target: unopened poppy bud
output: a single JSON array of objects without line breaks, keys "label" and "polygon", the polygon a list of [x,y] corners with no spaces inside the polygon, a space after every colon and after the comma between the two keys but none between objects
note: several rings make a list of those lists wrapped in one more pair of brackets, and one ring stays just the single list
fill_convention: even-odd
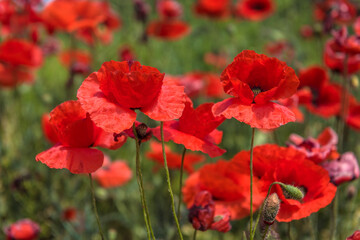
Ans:
[{"label": "unopened poppy bud", "polygon": [[189,220],[192,224],[196,230],[205,231],[212,227],[211,226],[213,222],[215,211],[215,203],[213,202],[211,194],[207,191],[202,191],[197,194],[195,198],[193,206],[189,209]]},{"label": "unopened poppy bud", "polygon": [[147,130],[148,128],[146,124],[142,123],[140,124],[136,127],[136,129],[137,135],[140,140],[144,139],[144,137],[145,139],[148,133]]},{"label": "unopened poppy bud", "polygon": [[303,199],[304,198],[304,194],[300,189],[296,187],[291,185],[282,184],[280,185],[283,191],[285,198],[297,200],[299,201]]},{"label": "unopened poppy bud", "polygon": [[278,213],[280,208],[280,200],[277,194],[275,193],[273,193],[270,195],[265,199],[263,211],[263,219],[265,224],[271,225],[273,224]]}]

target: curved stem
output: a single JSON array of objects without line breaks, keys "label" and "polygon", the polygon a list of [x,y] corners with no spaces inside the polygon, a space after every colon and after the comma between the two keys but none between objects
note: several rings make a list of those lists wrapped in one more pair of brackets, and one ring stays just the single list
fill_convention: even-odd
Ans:
[{"label": "curved stem", "polygon": [[252,133],[250,151],[250,240],[253,240],[253,234],[251,234],[253,230],[252,226],[253,224],[253,148],[254,142],[255,128],[252,128]]},{"label": "curved stem", "polygon": [[135,124],[134,122],[133,127],[133,132],[135,137],[136,147],[136,176],[140,194],[143,212],[145,222],[147,231],[148,237],[149,240],[151,239],[155,240],[155,238],[151,225],[151,223],[148,210],[145,196],[144,192],[143,181],[141,170],[140,151],[140,143],[137,134]]},{"label": "curved stem", "polygon": [[179,219],[180,222],[181,216],[180,212],[181,208],[182,192],[183,176],[183,170],[184,162],[186,151],[187,150],[184,145],[181,161],[180,176],[179,189],[178,200],[179,198],[178,206],[177,215]]},{"label": "curved stem", "polygon": [[160,127],[161,135],[162,149],[164,162],[164,166],[166,173],[168,188],[170,194],[171,200],[172,211],[174,216],[174,220],[175,220],[178,231],[179,236],[181,240],[183,240],[183,237],[181,231],[180,226],[176,213],[174,199],[173,192],[171,186],[170,176],[168,167],[167,162],[165,150],[164,136],[163,129],[163,123],[161,120]]},{"label": "curved stem", "polygon": [[95,194],[94,189],[92,177],[91,173],[89,173],[89,178],[91,189],[92,198],[92,202],[94,213],[96,217],[98,227],[101,238],[103,240],[105,239],[103,231],[101,225],[97,209],[96,202]]}]

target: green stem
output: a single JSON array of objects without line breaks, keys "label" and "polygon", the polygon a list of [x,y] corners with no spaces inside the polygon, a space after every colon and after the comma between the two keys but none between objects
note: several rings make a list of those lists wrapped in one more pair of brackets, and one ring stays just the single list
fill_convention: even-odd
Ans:
[{"label": "green stem", "polygon": [[336,193],[334,200],[332,204],[332,209],[331,226],[331,231],[330,240],[335,240],[336,238],[337,219],[338,207],[338,203],[339,195],[340,194]]},{"label": "green stem", "polygon": [[291,222],[289,222],[288,225],[288,239],[291,240],[292,239],[291,234]]},{"label": "green stem", "polygon": [[163,129],[163,123],[161,120],[160,127],[161,135],[162,149],[164,162],[164,166],[166,173],[168,188],[170,194],[171,200],[172,211],[174,216],[174,220],[175,220],[179,236],[181,240],[183,240],[183,236],[182,235],[180,226],[176,213],[174,199],[173,192],[171,186],[170,176],[168,167],[167,162],[165,150],[164,136]]},{"label": "green stem", "polygon": [[194,229],[193,240],[196,240],[197,231],[198,230]]},{"label": "green stem", "polygon": [[178,206],[177,215],[179,219],[180,222],[181,216],[180,212],[181,208],[182,194],[183,175],[183,170],[184,162],[186,151],[187,150],[184,145],[181,161],[180,176],[179,189],[178,200],[179,198]]},{"label": "green stem", "polygon": [[262,236],[262,240],[265,240],[267,236],[268,232],[270,228],[270,225],[266,225],[263,237]]},{"label": "green stem", "polygon": [[147,231],[148,238],[149,240],[151,239],[155,240],[155,238],[152,227],[151,228],[151,223],[148,210],[144,191],[142,174],[141,171],[140,148],[140,143],[137,135],[135,123],[133,125],[133,132],[135,137],[136,147],[136,176],[140,194],[143,212],[145,222]]},{"label": "green stem", "polygon": [[96,217],[98,227],[101,238],[103,240],[105,239],[103,231],[101,225],[97,209],[95,194],[94,189],[92,177],[91,173],[89,173],[89,178],[91,189],[92,198],[92,202],[94,213]]},{"label": "green stem", "polygon": [[338,124],[338,130],[339,140],[338,144],[340,153],[341,152],[343,152],[344,142],[344,133],[346,118],[347,111],[349,99],[348,89],[349,91],[348,70],[348,58],[350,57],[346,53],[343,65],[343,77],[341,99],[341,105],[340,118]]},{"label": "green stem", "polygon": [[253,240],[253,234],[251,234],[253,230],[252,226],[253,224],[253,148],[254,144],[255,128],[252,128],[252,133],[250,151],[250,240]]}]

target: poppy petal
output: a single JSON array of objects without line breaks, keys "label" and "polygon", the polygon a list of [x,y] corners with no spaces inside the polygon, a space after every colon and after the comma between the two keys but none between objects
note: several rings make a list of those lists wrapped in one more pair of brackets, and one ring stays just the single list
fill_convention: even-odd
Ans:
[{"label": "poppy petal", "polygon": [[167,121],[180,118],[185,106],[186,96],[184,92],[184,87],[177,85],[175,81],[170,79],[165,78],[159,95],[157,100],[152,105],[142,108],[141,111],[152,119],[159,121]]},{"label": "poppy petal", "polygon": [[91,118],[96,125],[102,129],[107,132],[115,132],[119,133],[126,129],[130,128],[136,119],[136,114],[133,110],[127,109],[115,104],[108,100],[102,92],[101,93],[99,82],[97,78],[97,73],[92,73],[89,77],[85,79],[83,83],[80,87],[77,93],[77,96],[81,103],[83,108],[90,114]]},{"label": "poppy petal", "polygon": [[36,160],[41,162],[45,164],[49,167],[59,169],[66,168],[71,172],[75,174],[84,173],[91,173],[95,171],[102,166],[104,155],[100,150],[87,148],[76,148],[60,146],[55,146],[41,153],[36,156]]}]

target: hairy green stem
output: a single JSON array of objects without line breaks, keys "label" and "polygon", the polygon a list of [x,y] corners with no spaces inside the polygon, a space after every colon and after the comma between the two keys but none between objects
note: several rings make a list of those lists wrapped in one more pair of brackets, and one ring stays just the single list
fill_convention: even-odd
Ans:
[{"label": "hairy green stem", "polygon": [[135,137],[136,147],[136,176],[140,194],[143,212],[145,222],[147,231],[148,237],[149,240],[151,239],[155,240],[155,238],[152,227],[151,228],[151,223],[148,210],[144,191],[142,174],[141,171],[140,148],[140,142],[137,135],[135,123],[133,125],[133,132]]},{"label": "hairy green stem", "polygon": [[89,179],[91,188],[92,200],[93,210],[96,217],[98,227],[101,238],[103,240],[105,239],[103,231],[101,225],[97,209],[95,194],[94,189],[92,177],[91,173],[89,173]]},{"label": "hairy green stem", "polygon": [[174,199],[173,192],[171,186],[170,176],[168,167],[167,162],[165,150],[164,136],[163,127],[163,123],[161,120],[160,127],[161,135],[162,149],[164,162],[164,166],[166,173],[168,188],[170,194],[171,200],[171,204],[172,210],[176,224],[179,236],[180,239],[183,240],[183,236],[182,235],[180,226],[176,213]]},{"label": "hairy green stem", "polygon": [[253,230],[252,226],[253,224],[253,148],[254,144],[255,128],[252,128],[252,133],[250,151],[250,240],[253,240],[253,234],[251,234]]},{"label": "hairy green stem", "polygon": [[266,225],[265,230],[263,235],[262,240],[265,240],[267,236],[268,232],[270,228],[270,225]]},{"label": "hairy green stem", "polygon": [[181,216],[181,209],[182,193],[183,176],[183,170],[184,162],[186,151],[187,150],[184,145],[181,161],[180,176],[179,188],[178,199],[179,199],[178,206],[177,215],[180,222]]},{"label": "hairy green stem", "polygon": [[196,240],[197,231],[198,230],[194,229],[193,240]]}]

